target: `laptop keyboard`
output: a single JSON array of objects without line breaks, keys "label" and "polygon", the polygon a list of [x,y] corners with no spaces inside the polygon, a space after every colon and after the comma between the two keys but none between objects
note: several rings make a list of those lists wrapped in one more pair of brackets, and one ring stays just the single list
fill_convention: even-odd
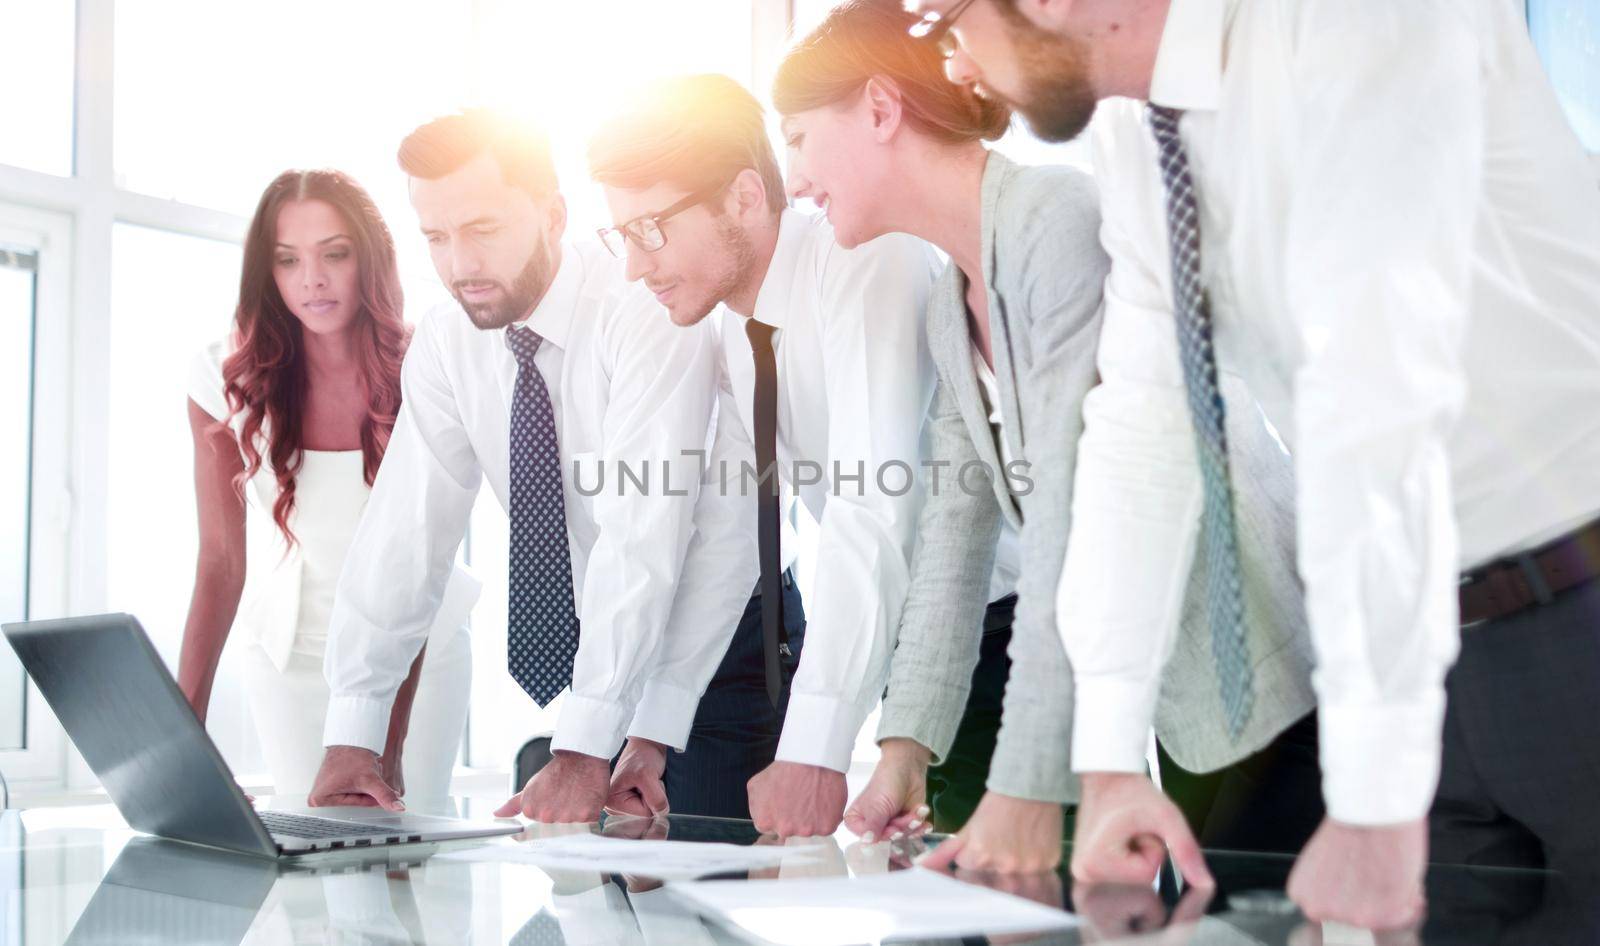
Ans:
[{"label": "laptop keyboard", "polygon": [[354,822],[282,812],[259,811],[259,817],[270,833],[315,840],[339,837],[360,836],[383,836],[396,834],[392,829]]}]

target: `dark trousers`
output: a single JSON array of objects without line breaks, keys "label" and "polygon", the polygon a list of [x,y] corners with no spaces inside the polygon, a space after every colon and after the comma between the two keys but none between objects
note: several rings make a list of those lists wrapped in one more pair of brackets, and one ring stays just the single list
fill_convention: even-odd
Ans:
[{"label": "dark trousers", "polygon": [[669,752],[663,782],[673,814],[699,815],[738,819],[749,819],[747,781],[771,764],[775,755],[794,674],[797,669],[804,637],[805,619],[802,597],[786,575],[783,592],[786,654],[782,659],[784,675],[779,707],[773,708],[766,691],[760,594],[751,597],[723,658],[699,704],[685,752]]},{"label": "dark trousers", "polygon": [[1430,859],[1446,863],[1583,870],[1600,858],[1600,580],[1562,592],[1552,602],[1462,630],[1459,657],[1448,677],[1440,786],[1430,816]]},{"label": "dark trousers", "polygon": [[1262,750],[1232,765],[1211,773],[1197,774],[1185,770],[1172,759],[1157,740],[1162,789],[1181,810],[1202,847],[1219,850],[1280,853],[1298,853],[1325,817],[1321,789],[1316,712],[1312,712],[1287,728]]},{"label": "dark trousers", "polygon": [[[959,830],[970,818],[984,792],[1001,721],[1005,688],[1011,664],[1007,651],[1011,640],[1016,597],[1012,595],[989,604],[985,615],[978,662],[973,671],[969,696],[950,751],[943,763],[930,769],[927,775],[926,791],[930,823],[936,831],[951,833]],[[1071,837],[1072,821],[1069,811],[1064,836]]]}]

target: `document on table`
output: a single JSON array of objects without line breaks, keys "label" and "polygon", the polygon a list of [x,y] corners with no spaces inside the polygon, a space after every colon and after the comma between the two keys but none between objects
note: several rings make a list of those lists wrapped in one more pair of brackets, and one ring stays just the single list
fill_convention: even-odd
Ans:
[{"label": "document on table", "polygon": [[796,880],[704,881],[671,884],[665,889],[688,900],[704,915],[721,921],[762,942],[784,946],[842,946],[891,940],[1046,932],[1074,927],[1079,923],[1075,916],[1015,896],[959,881],[937,871],[914,868],[879,875]]},{"label": "document on table", "polygon": [[628,874],[664,880],[686,880],[715,874],[777,867],[786,860],[814,857],[804,846],[748,846],[725,843],[622,839],[587,833],[579,833],[508,843],[498,843],[435,855],[435,860],[524,863],[544,868]]}]

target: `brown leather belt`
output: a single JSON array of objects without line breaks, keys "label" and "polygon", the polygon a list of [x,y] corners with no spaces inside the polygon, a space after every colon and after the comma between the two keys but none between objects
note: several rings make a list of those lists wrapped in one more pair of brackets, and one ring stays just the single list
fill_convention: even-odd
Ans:
[{"label": "brown leather belt", "polygon": [[1539,548],[1489,563],[1463,575],[1459,589],[1460,620],[1463,627],[1503,618],[1531,607],[1550,603],[1556,595],[1600,577],[1600,520]]}]

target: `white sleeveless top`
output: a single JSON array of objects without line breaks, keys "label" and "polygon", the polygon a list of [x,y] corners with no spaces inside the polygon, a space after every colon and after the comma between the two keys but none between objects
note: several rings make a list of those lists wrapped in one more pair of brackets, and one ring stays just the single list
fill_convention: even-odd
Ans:
[{"label": "white sleeveless top", "polygon": [[[303,450],[303,462],[296,477],[295,504],[288,521],[298,543],[291,550],[271,516],[279,492],[276,476],[266,457],[266,438],[258,436],[264,462],[251,481],[253,504],[263,511],[271,536],[270,544],[257,541],[254,535],[248,543],[245,597],[235,620],[234,632],[260,644],[280,672],[295,653],[321,662],[324,652],[339,574],[371,491],[364,478],[364,456],[361,450],[335,451]],[[228,415],[221,364],[231,351],[231,339],[223,339],[200,350],[191,363],[189,395],[209,415],[220,420]],[[463,626],[482,586],[464,567],[458,566],[448,584],[428,640],[440,643]],[[237,439],[243,421],[237,416],[230,424]]]}]

